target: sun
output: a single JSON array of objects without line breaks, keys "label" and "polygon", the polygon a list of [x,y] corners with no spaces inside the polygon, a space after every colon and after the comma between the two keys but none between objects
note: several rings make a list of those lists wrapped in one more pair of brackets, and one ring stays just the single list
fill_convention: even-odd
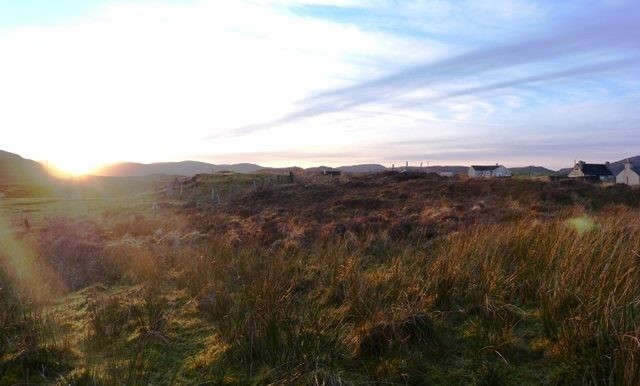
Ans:
[{"label": "sun", "polygon": [[66,161],[59,161],[50,163],[50,168],[54,174],[69,177],[79,177],[89,175],[96,171],[98,169],[99,165],[89,162],[85,162],[81,160],[70,160]]}]

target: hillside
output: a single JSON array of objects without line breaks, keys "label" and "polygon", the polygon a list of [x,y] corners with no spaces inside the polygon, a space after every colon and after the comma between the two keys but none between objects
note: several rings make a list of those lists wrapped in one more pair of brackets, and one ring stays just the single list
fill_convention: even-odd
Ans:
[{"label": "hillside", "polygon": [[555,171],[541,166],[536,166],[530,165],[532,166],[520,167],[513,167],[509,168],[513,174],[518,175],[529,175],[536,176],[551,175],[555,174]]},{"label": "hillside", "polygon": [[360,173],[381,172],[387,170],[384,166],[377,164],[365,164],[334,167],[336,168],[326,166],[310,167],[305,169],[298,167],[264,167],[250,163],[226,164],[213,164],[204,162],[192,161],[184,161],[180,162],[169,162],[145,164],[137,163],[120,163],[104,167],[93,173],[100,176],[125,177],[139,177],[153,175],[173,175],[192,176],[198,174],[204,174],[216,172],[227,171],[237,173],[254,173],[258,172],[271,173],[288,173],[289,171],[298,172],[302,171],[313,172],[320,172],[324,170],[336,169],[348,173]]},{"label": "hillside", "polygon": [[121,163],[104,167],[95,172],[96,175],[118,177],[139,177],[153,175],[175,175],[192,176],[197,174],[208,173],[223,171],[229,171],[237,173],[250,173],[260,170],[261,166],[249,163],[229,164],[214,164],[196,161],[182,161],[180,162],[166,162],[146,164],[136,163]]},{"label": "hillside", "polygon": [[387,169],[383,165],[377,164],[362,164],[358,165],[342,166],[336,168],[336,169],[346,173],[375,173],[384,171]]},{"label": "hillside", "polygon": [[435,165],[437,166],[429,166],[422,168],[424,171],[432,173],[443,173],[445,172],[457,174],[466,174],[468,170],[468,166],[439,166]]},{"label": "hillside", "polygon": [[35,161],[23,158],[19,155],[0,150],[0,183],[4,184],[43,183],[43,184],[51,182],[53,178],[43,165]]},{"label": "hillside", "polygon": [[15,197],[28,197],[50,193],[54,188],[58,181],[48,171],[45,166],[35,161],[23,158],[16,154],[0,150],[0,196]]}]

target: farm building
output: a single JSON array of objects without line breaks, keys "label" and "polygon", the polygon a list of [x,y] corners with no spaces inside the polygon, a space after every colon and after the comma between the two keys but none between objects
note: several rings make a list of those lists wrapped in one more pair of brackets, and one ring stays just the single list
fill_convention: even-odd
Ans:
[{"label": "farm building", "polygon": [[640,185],[640,168],[635,167],[631,162],[627,161],[624,164],[624,169],[616,175],[616,183],[625,184],[633,186]]},{"label": "farm building", "polygon": [[580,161],[575,164],[573,169],[568,175],[568,177],[573,178],[579,178],[592,181],[613,181],[614,177],[609,168],[609,163],[603,164],[591,164]]},{"label": "farm building", "polygon": [[502,165],[497,164],[495,165],[486,166],[484,165],[473,165],[469,167],[468,172],[468,176],[472,178],[483,178],[506,177],[511,177],[512,175],[511,171]]}]

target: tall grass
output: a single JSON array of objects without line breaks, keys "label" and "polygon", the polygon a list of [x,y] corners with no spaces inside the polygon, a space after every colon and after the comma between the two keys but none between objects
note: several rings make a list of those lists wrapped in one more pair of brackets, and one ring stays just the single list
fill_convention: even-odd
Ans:
[{"label": "tall grass", "polygon": [[[43,227],[39,247],[43,264],[52,267],[78,313],[67,317],[83,331],[72,350],[52,327],[60,323],[41,310],[52,309],[22,296],[0,272],[0,369],[12,372],[10,381],[22,381],[43,363],[51,370],[38,379],[69,384],[210,383],[217,384],[304,384],[327,385],[360,384],[556,384],[640,385],[640,214],[636,208],[601,205],[615,191],[585,186],[533,186],[552,197],[538,203],[528,182],[446,183],[434,187],[416,178],[391,182],[438,190],[433,203],[422,203],[419,189],[407,189],[405,200],[397,200],[388,185],[352,184],[360,193],[377,188],[372,197],[341,197],[332,186],[324,186],[312,197],[338,201],[325,212],[316,206],[305,212],[300,203],[300,213],[279,208],[281,191],[255,192],[237,199],[237,207],[196,212],[189,208],[174,229],[165,221],[141,217],[106,224],[76,223]],[[502,208],[490,195],[519,195]],[[249,207],[250,199],[258,200],[265,194],[266,207]],[[623,199],[633,204],[638,195],[625,189]],[[570,204],[560,211],[556,205],[566,200]],[[295,200],[296,194],[283,195],[285,200]],[[305,195],[314,187],[304,186]],[[454,197],[466,197],[461,204]]]},{"label": "tall grass", "polygon": [[[356,363],[374,366],[368,376],[386,372],[375,368],[390,364],[378,362],[381,357],[405,357],[402,368],[418,372],[422,358],[451,354],[467,356],[482,355],[478,366],[484,366],[483,377],[500,377],[499,373],[486,362],[530,364],[534,368],[536,361],[549,360],[555,370],[546,372],[540,381],[632,385],[640,382],[639,354],[640,288],[636,283],[640,276],[640,223],[634,210],[615,214],[605,214],[588,219],[588,229],[576,229],[570,218],[543,221],[521,220],[514,223],[474,227],[441,239],[426,249],[384,238],[317,240],[311,247],[293,252],[270,252],[248,245],[234,249],[222,244],[184,262],[183,284],[199,301],[200,309],[217,327],[221,337],[229,344],[229,355],[245,369],[267,367],[289,381],[292,373],[311,370],[302,365],[315,355],[306,344],[315,344],[340,355],[324,363],[332,372],[340,373]],[[386,245],[393,254],[380,260],[379,245]]]}]

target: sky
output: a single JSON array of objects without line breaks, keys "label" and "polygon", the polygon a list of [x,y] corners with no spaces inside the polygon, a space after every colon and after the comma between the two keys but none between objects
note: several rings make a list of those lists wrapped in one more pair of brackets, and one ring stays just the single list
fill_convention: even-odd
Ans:
[{"label": "sky", "polygon": [[181,0],[0,0],[0,148],[74,173],[89,172],[98,166],[123,161],[144,162],[198,160],[219,163],[252,162],[267,166],[333,166],[363,163],[453,165],[502,163],[507,166],[542,165],[552,168],[570,167],[577,158],[590,162],[614,161],[640,153],[640,4],[635,0],[503,0],[499,1],[469,0]]}]

